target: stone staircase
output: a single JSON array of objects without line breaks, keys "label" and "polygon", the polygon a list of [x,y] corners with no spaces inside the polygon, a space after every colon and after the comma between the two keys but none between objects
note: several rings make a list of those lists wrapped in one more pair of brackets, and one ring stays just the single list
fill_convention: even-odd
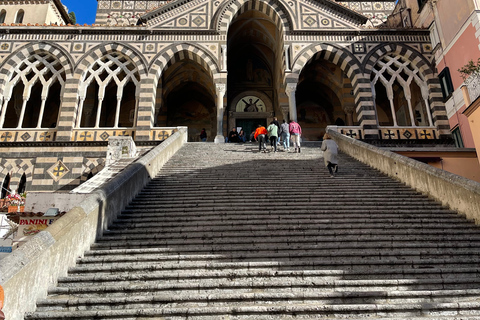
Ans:
[{"label": "stone staircase", "polygon": [[403,185],[344,155],[340,156],[340,169],[337,177],[331,178],[323,163],[318,145],[304,146],[301,154],[282,152],[259,153],[257,144],[228,144],[190,143],[181,149],[122,213],[119,218],[64,277],[49,292],[48,298],[37,302],[37,312],[26,315],[27,319],[285,319],[480,319],[480,229],[463,217]]}]

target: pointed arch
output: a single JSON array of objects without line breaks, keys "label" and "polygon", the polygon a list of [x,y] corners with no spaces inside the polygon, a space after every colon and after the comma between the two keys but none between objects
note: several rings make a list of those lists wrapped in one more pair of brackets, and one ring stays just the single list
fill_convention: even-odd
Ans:
[{"label": "pointed arch", "polygon": [[164,70],[179,60],[188,59],[196,62],[204,68],[208,72],[209,72],[212,79],[216,79],[220,78],[220,70],[217,59],[215,58],[208,52],[202,48],[192,44],[186,43],[176,44],[167,47],[154,58],[150,68],[150,75],[157,79],[158,79],[163,71]]},{"label": "pointed arch", "polygon": [[441,90],[440,82],[436,73],[430,62],[420,53],[415,49],[404,44],[394,43],[389,43],[387,44],[382,44],[371,50],[370,54],[365,57],[364,67],[365,73],[369,78],[374,71],[373,69],[382,58],[388,55],[398,56],[409,63],[412,69],[417,70],[419,74],[425,82],[426,86],[424,90],[428,90],[428,97],[429,111],[432,117],[433,124],[438,130],[441,135],[450,136],[450,128]]},{"label": "pointed arch", "polygon": [[336,65],[339,66],[350,79],[354,86],[362,72],[359,60],[349,52],[341,48],[339,48],[331,44],[322,43],[317,45],[312,45],[304,49],[298,56],[293,63],[291,74],[287,77],[297,80],[301,72],[307,63],[319,59],[324,59],[331,62]]},{"label": "pointed arch", "polygon": [[75,68],[75,77],[80,79],[81,75],[87,71],[90,66],[107,54],[114,52],[119,53],[127,57],[129,57],[136,66],[141,77],[146,76],[148,72],[147,67],[148,64],[141,52],[140,52],[135,48],[128,45],[114,42],[114,43],[105,44],[101,44],[97,46],[92,48],[80,59]]},{"label": "pointed arch", "polygon": [[[16,51],[3,65],[0,71],[0,94],[3,100],[0,109],[0,128],[5,124],[5,119],[9,119],[8,123],[13,127],[25,127],[34,128],[57,126],[58,115],[67,77],[71,75],[71,61],[69,55],[59,48],[51,44],[42,42],[26,46]],[[56,94],[50,94],[53,89]],[[16,93],[13,97],[14,89]]]},{"label": "pointed arch", "polygon": [[3,64],[0,65],[0,95],[4,96],[5,84],[15,71],[15,67],[19,65],[24,60],[33,55],[38,54],[47,53],[56,58],[65,71],[66,77],[70,77],[72,73],[74,64],[71,56],[63,48],[59,47],[52,43],[46,42],[39,42],[37,43],[29,44],[17,50],[4,60]]},{"label": "pointed arch", "polygon": [[217,17],[214,21],[216,31],[226,35],[230,24],[236,17],[248,10],[257,10],[262,12],[268,16],[273,20],[277,27],[282,32],[281,37],[286,33],[293,30],[293,21],[289,12],[282,2],[275,0],[231,0],[226,2],[223,6],[221,6],[217,12]]},{"label": "pointed arch", "polygon": [[107,44],[92,49],[84,58],[75,71],[75,75],[78,80],[78,107],[76,115],[76,127],[111,127],[115,128],[122,127],[135,127],[135,117],[129,117],[130,113],[136,114],[140,92],[140,84],[142,75],[146,76],[146,66],[141,56],[128,46],[116,44]]}]

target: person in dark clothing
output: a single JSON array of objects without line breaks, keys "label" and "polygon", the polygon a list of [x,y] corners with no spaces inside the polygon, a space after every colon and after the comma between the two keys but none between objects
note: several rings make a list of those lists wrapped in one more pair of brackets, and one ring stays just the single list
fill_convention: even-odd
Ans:
[{"label": "person in dark clothing", "polygon": [[233,127],[228,136],[228,142],[240,142],[239,134],[238,133],[235,127]]}]

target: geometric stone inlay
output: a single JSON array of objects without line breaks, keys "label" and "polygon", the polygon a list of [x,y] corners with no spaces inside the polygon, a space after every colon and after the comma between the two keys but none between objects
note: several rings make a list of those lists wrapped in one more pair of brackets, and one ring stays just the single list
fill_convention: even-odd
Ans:
[{"label": "geometric stone inlay", "polygon": [[105,141],[109,138],[109,134],[107,132],[103,132],[100,136],[100,138],[104,141]]},{"label": "geometric stone inlay", "polygon": [[407,139],[410,139],[413,135],[410,131],[406,130],[403,134]]},{"label": "geometric stone inlay", "polygon": [[303,21],[307,24],[307,25],[311,27],[312,25],[316,23],[316,20],[310,16],[308,18]]},{"label": "geometric stone inlay", "polygon": [[57,182],[70,171],[61,160],[58,160],[54,165],[47,170],[48,174],[53,178],[55,182]]},{"label": "geometric stone inlay", "polygon": [[26,132],[20,137],[24,140],[22,141],[25,141],[31,138],[31,135],[27,132]]},{"label": "geometric stone inlay", "polygon": [[198,16],[192,21],[195,25],[199,26],[202,25],[205,21],[204,19],[199,16]]}]

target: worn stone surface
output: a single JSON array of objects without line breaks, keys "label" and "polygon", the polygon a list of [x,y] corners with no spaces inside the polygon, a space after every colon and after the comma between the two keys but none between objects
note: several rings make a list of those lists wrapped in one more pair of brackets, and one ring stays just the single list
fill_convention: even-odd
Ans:
[{"label": "worn stone surface", "polygon": [[342,154],[338,174],[332,179],[325,168],[318,144],[306,144],[299,153],[281,151],[260,153],[256,144],[231,144],[189,143],[170,159],[159,173],[125,209],[115,222],[69,271],[69,276],[58,278],[58,286],[51,288],[49,298],[38,302],[37,312],[29,315],[28,319],[112,318],[121,319],[364,319],[477,319],[480,315],[480,283],[479,270],[480,229],[472,222],[425,196]]}]

